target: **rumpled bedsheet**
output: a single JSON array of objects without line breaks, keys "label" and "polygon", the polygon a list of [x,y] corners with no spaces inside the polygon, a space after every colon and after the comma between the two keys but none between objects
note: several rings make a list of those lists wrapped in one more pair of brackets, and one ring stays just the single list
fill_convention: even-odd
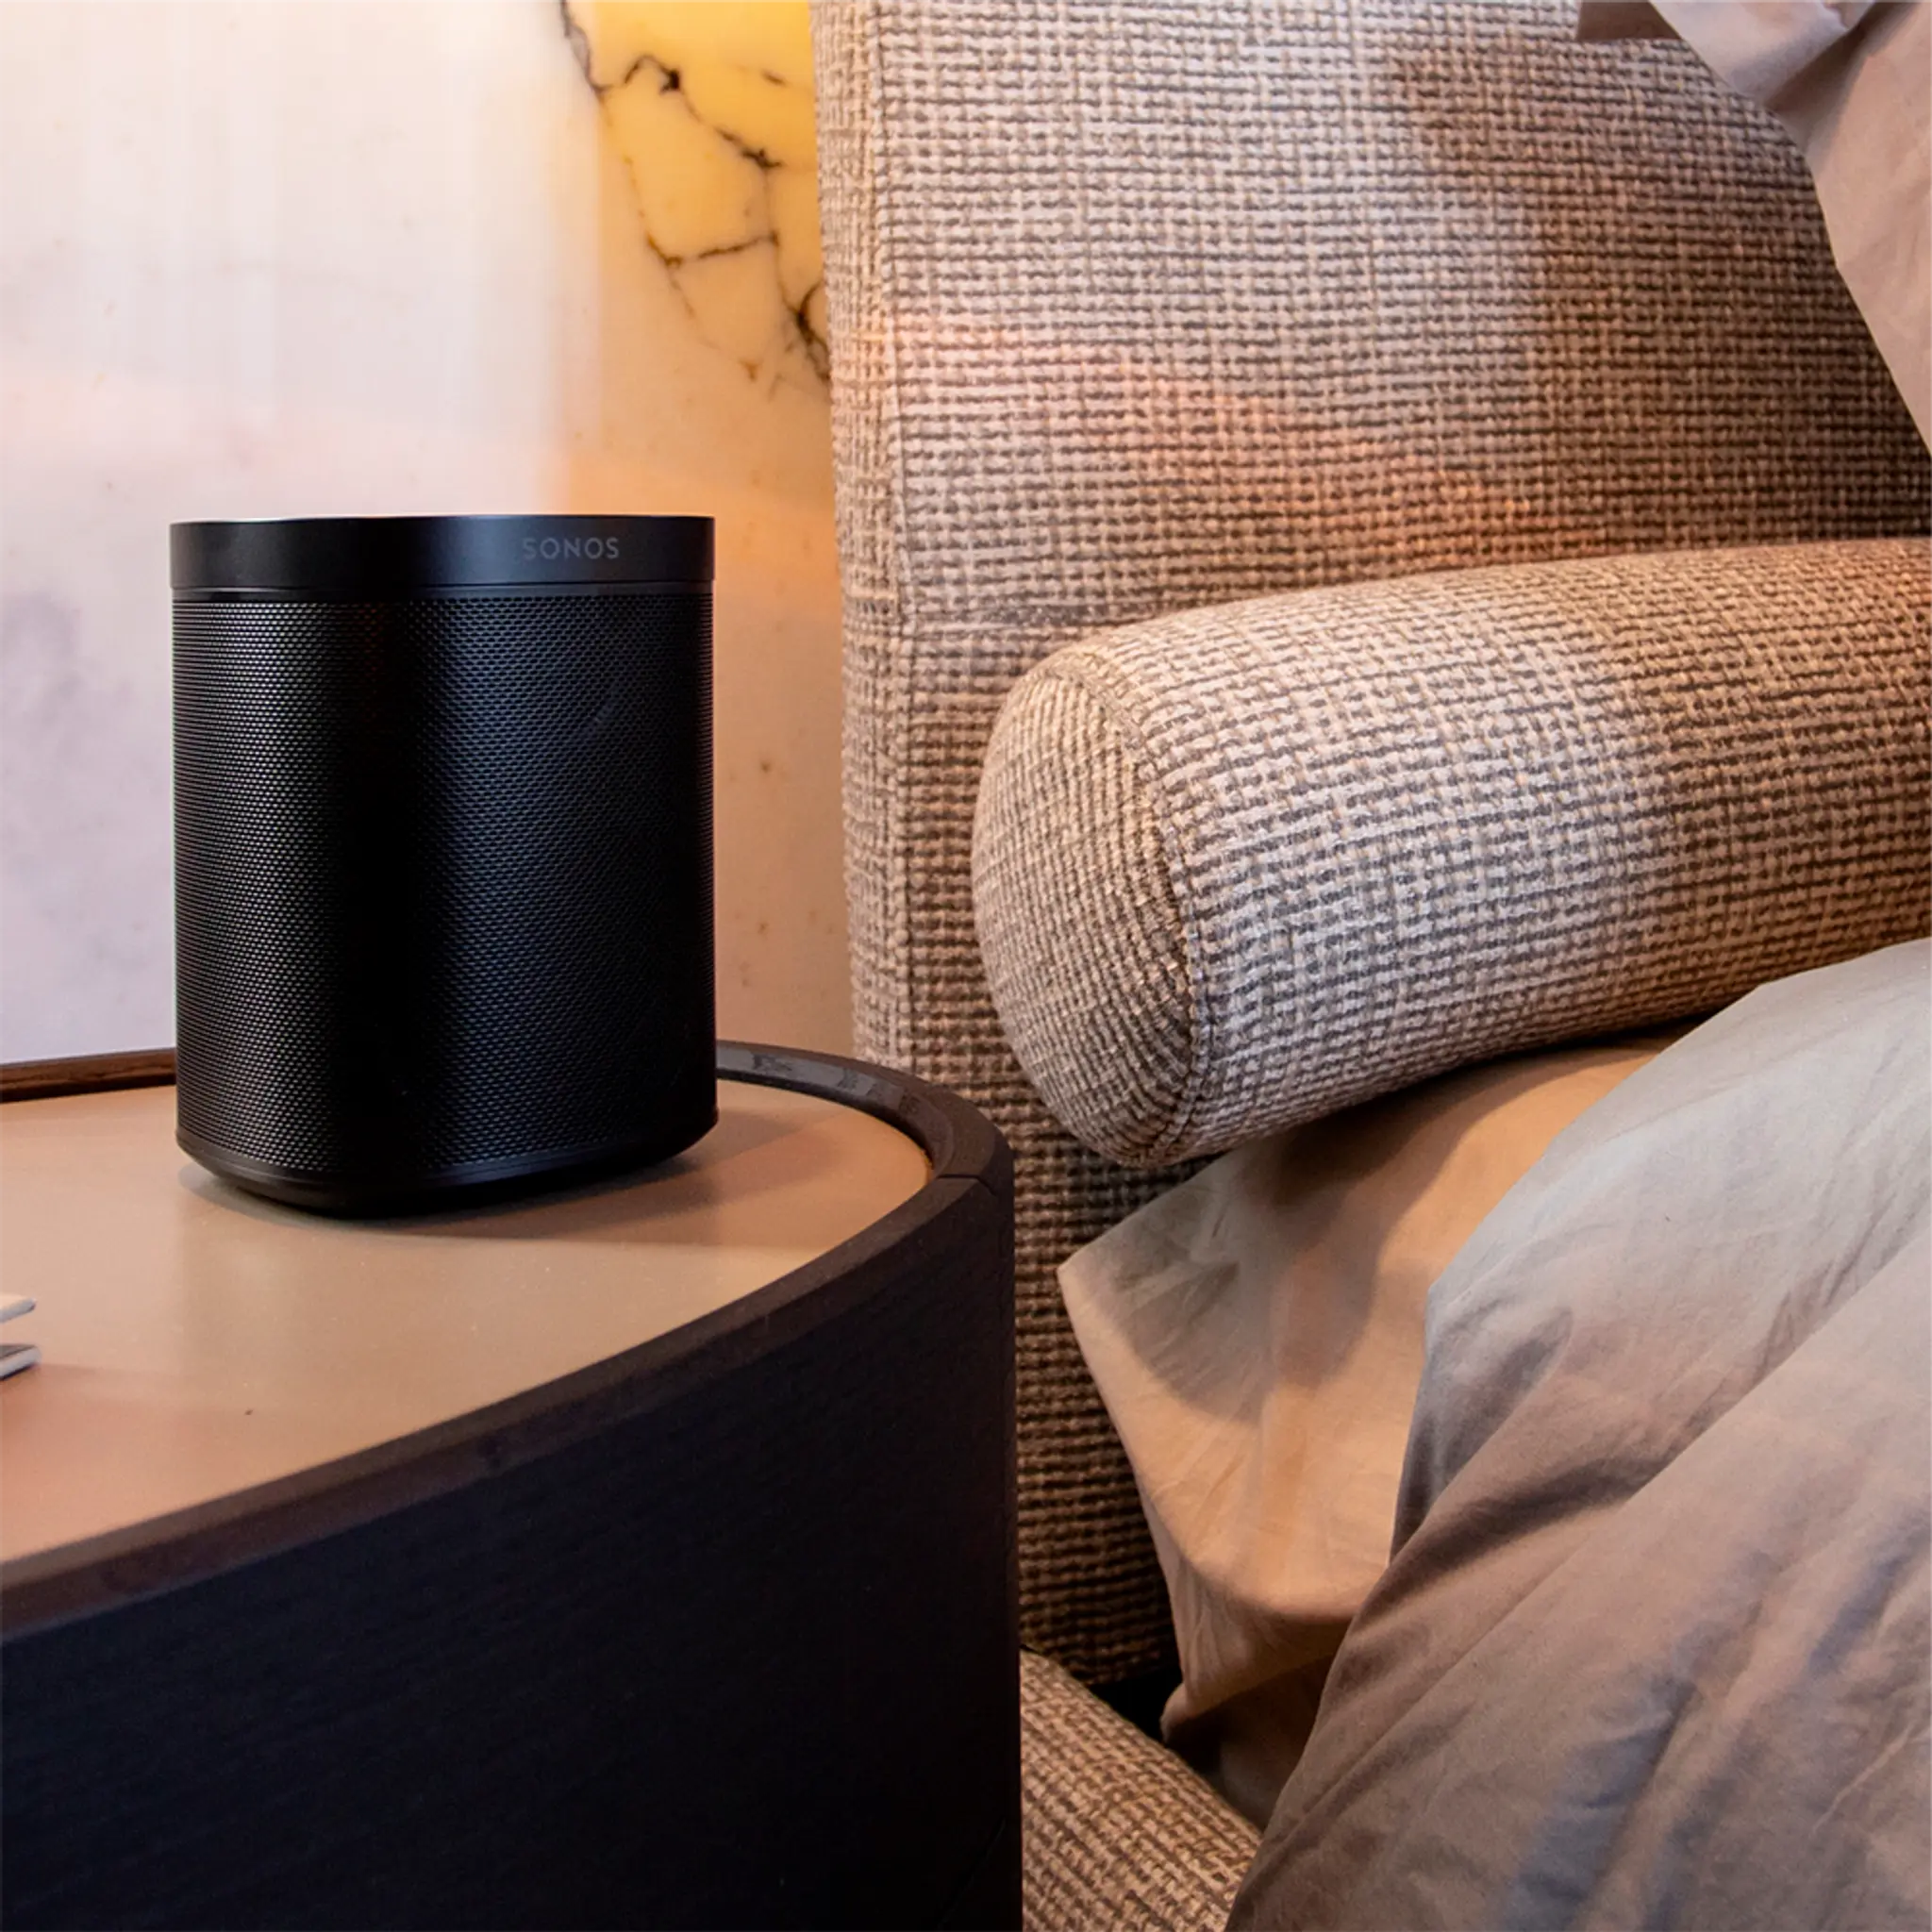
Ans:
[{"label": "rumpled bedsheet", "polygon": [[1489,1218],[1436,1284],[1391,1565],[1341,1644],[1306,1754],[1284,1788],[1231,1927],[1924,1927],[1932,1923],[1928,1526],[1932,1514],[1931,1062],[1927,945],[1921,941],[1764,987],[1640,1070],[1572,1125]]}]

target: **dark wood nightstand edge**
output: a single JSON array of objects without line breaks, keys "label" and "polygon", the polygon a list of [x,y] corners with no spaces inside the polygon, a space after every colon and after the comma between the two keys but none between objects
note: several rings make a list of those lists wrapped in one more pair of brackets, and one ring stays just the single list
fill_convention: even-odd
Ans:
[{"label": "dark wood nightstand edge", "polygon": [[[0,1565],[0,1635],[12,1639],[197,1580],[523,1465],[691,1392],[845,1313],[991,1209],[1000,1219],[1008,1269],[1011,1269],[1011,1162],[1004,1139],[965,1101],[912,1078],[832,1057],[720,1042],[720,1071],[724,1076],[808,1091],[860,1108],[908,1133],[936,1163],[924,1189],[866,1229],[748,1296],[634,1348],[480,1409],[342,1458],[116,1532]],[[25,1065],[92,1069],[82,1084],[48,1081],[24,1099],[158,1084],[152,1053]]]},{"label": "dark wood nightstand edge", "polygon": [[0,1103],[60,1097],[82,1093],[172,1084],[175,1076],[175,1054],[170,1047],[107,1054],[0,1063]]}]

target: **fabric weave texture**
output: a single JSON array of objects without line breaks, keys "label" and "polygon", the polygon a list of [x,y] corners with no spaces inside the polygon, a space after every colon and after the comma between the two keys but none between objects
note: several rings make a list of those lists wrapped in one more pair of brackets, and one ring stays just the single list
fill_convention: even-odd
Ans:
[{"label": "fabric weave texture", "polygon": [[978,930],[996,1006],[1022,1064],[1058,1118],[1100,1153],[1143,1166],[1222,1151],[1480,1058],[1715,1010],[1765,981],[1923,934],[1932,908],[1924,828],[1932,820],[1932,563],[1922,541],[1903,540],[1681,552],[1442,574],[1245,602],[1130,626],[1056,653],[1016,687],[992,736],[979,796],[974,874]]},{"label": "fabric weave texture", "polygon": [[1219,1932],[1259,1843],[1259,1833],[1195,1774],[1043,1657],[1022,1655],[1023,1924],[1033,1932]]},{"label": "fabric weave texture", "polygon": [[1835,274],[1803,162],[1781,131],[1675,44],[1578,45],[1569,0],[1507,5],[1325,0],[1199,7],[1174,0],[1080,0],[1017,9],[992,0],[849,0],[813,9],[839,528],[845,620],[845,813],[858,1051],[966,1092],[1007,1132],[1017,1160],[1022,1617],[1026,1639],[1091,1680],[1148,1668],[1167,1650],[1166,1602],[1131,1480],[1058,1303],[1055,1264],[1166,1183],[1093,1156],[1051,1121],[1003,1039],[974,938],[969,846],[981,757],[1008,686],[1050,651],[1092,632],[1224,601],[1414,573],[1642,550],[1906,534],[1924,528],[1925,454]]}]

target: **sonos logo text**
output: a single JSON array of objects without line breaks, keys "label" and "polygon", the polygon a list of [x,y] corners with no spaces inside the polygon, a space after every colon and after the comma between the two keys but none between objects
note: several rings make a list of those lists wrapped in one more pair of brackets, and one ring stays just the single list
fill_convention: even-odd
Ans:
[{"label": "sonos logo text", "polygon": [[615,561],[620,559],[620,542],[617,537],[525,537],[523,541],[523,557],[525,561],[571,559]]}]

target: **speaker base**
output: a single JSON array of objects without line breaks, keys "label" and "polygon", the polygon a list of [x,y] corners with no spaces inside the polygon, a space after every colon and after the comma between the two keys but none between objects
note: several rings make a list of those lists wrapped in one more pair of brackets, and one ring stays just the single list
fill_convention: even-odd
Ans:
[{"label": "speaker base", "polygon": [[689,1112],[651,1135],[587,1149],[571,1149],[514,1159],[472,1163],[437,1172],[403,1175],[323,1174],[275,1166],[216,1146],[179,1127],[175,1141],[194,1161],[219,1178],[255,1195],[320,1214],[354,1218],[451,1211],[612,1177],[666,1161],[700,1141],[716,1124],[718,1114],[714,1088],[701,1111]]}]

